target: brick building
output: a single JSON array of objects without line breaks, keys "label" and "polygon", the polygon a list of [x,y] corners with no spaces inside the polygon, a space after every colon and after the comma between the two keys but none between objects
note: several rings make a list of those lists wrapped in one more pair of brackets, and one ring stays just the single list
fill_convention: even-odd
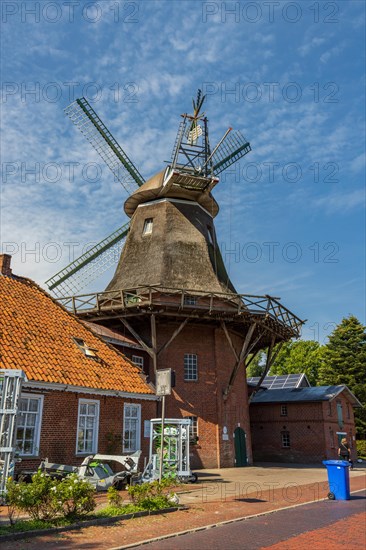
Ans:
[{"label": "brick building", "polygon": [[0,255],[0,369],[22,369],[28,380],[23,383],[17,427],[17,450],[22,460],[21,469],[33,469],[37,467],[41,458],[48,457],[50,461],[74,464],[81,463],[84,457],[97,452],[119,454],[142,449],[142,456],[148,456],[148,441],[143,432],[144,421],[156,416],[157,408],[156,397],[140,368],[95,334],[73,315],[69,313],[31,280],[13,275],[10,266],[10,255]]},{"label": "brick building", "polygon": [[250,410],[253,455],[255,461],[262,461],[304,463],[313,463],[320,462],[325,459],[336,459],[339,441],[342,437],[346,437],[350,444],[353,458],[356,458],[354,408],[362,405],[350,390],[344,385],[334,386],[302,387],[275,389],[262,389],[255,394],[251,401]]}]

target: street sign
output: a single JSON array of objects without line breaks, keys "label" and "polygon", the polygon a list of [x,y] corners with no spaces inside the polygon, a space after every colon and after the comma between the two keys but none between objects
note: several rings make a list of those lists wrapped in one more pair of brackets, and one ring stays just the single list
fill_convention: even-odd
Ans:
[{"label": "street sign", "polygon": [[156,395],[160,396],[171,395],[171,369],[169,368],[167,369],[158,369],[156,372]]}]

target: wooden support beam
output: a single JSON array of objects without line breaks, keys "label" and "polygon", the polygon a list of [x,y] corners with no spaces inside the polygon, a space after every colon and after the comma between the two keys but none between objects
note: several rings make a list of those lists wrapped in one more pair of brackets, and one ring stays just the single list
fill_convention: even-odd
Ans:
[{"label": "wooden support beam", "polygon": [[167,342],[158,350],[157,355],[158,356],[164,351],[168,348],[168,347],[183,329],[189,320],[188,316],[177,328]]},{"label": "wooden support beam", "polygon": [[221,323],[222,330],[223,329],[229,344],[232,351],[237,362],[238,360],[239,362],[239,357],[235,349],[231,338],[229,333],[225,322],[223,320]]},{"label": "wooden support beam", "polygon": [[249,404],[253,397],[260,387],[263,381],[268,373],[276,358],[283,344],[283,341],[278,344],[274,352],[275,342],[275,336],[273,336],[270,345],[268,349],[265,368],[260,378],[249,399]]},{"label": "wooden support beam", "polygon": [[153,357],[153,351],[142,339],[129,323],[125,318],[121,317],[119,319],[124,325],[128,330],[136,339],[147,353],[152,357]]},{"label": "wooden support beam", "polygon": [[248,347],[257,324],[254,321],[250,327],[245,338],[240,354],[239,358],[236,363],[232,371],[229,381],[228,385],[225,390],[223,396],[224,400],[226,400],[234,382],[238,371],[241,364],[246,358],[248,353]]},{"label": "wooden support beam", "polygon": [[153,362],[154,374],[156,374],[157,368],[157,346],[156,325],[156,321],[155,314],[151,314],[151,333],[152,349],[153,353],[152,356]]}]

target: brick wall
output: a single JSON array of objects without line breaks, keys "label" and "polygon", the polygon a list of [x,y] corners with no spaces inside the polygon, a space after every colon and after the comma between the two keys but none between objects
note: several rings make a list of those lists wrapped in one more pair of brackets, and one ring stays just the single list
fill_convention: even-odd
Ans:
[{"label": "brick wall", "polygon": [[[343,428],[339,427],[336,406],[336,400],[332,401],[330,407],[328,402],[304,403],[287,403],[287,415],[281,414],[281,404],[259,404],[252,403],[250,407],[253,453],[254,461],[292,462],[305,463],[318,463],[325,459],[337,459],[338,441],[336,432],[345,431],[353,449],[353,454],[355,458],[355,445],[353,439],[355,432],[353,411],[351,405],[345,397],[341,396],[339,400],[342,404],[344,421]],[[290,447],[283,447],[282,436],[284,432],[288,432],[290,440]]]},{"label": "brick wall", "polygon": [[[144,457],[148,457],[148,438],[144,438],[144,421],[156,416],[156,409],[157,405],[155,401],[131,400],[116,397],[57,391],[45,391],[36,393],[44,395],[39,454],[37,458],[23,458],[17,469],[23,470],[36,469],[42,459],[47,457],[50,462],[77,465],[81,463],[86,455],[76,455],[76,447],[78,412],[79,399],[99,400],[99,414],[98,453],[109,454],[122,454],[122,439],[124,403],[141,403],[141,435],[142,455],[140,461],[140,468],[144,467]],[[26,389],[27,394],[33,393]]]},{"label": "brick wall", "polygon": [[[235,467],[234,429],[239,425],[244,429],[247,435],[247,446],[249,462],[252,460],[249,419],[245,376],[243,366],[239,370],[233,387],[226,402],[223,399],[223,392],[228,383],[235,359],[222,329],[214,325],[195,324],[190,322],[159,357],[158,368],[171,368],[176,371],[176,386],[171,397],[166,398],[167,417],[198,416],[198,444],[191,448],[191,468]],[[184,381],[184,356],[188,353],[198,355],[198,381]],[[159,323],[157,332],[158,336],[158,348],[167,341],[177,326],[173,323],[166,325]],[[243,342],[239,337],[232,337],[239,350]],[[227,430],[228,440],[223,440],[223,430],[225,426]]]}]

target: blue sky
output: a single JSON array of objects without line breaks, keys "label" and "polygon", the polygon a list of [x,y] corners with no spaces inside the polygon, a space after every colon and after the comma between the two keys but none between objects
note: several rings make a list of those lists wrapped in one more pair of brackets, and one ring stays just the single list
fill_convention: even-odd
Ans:
[{"label": "blue sky", "polygon": [[[2,252],[13,253],[13,270],[43,285],[45,280],[69,262],[71,254],[79,255],[87,244],[98,242],[126,221],[122,206],[126,195],[102,161],[62,112],[71,100],[84,94],[146,178],[162,168],[170,157],[181,113],[191,109],[191,100],[199,87],[207,94],[206,110],[210,126],[211,144],[215,144],[229,126],[242,131],[254,149],[237,166],[236,170],[224,176],[213,192],[221,208],[215,223],[223,256],[238,293],[279,295],[284,304],[307,322],[302,336],[323,341],[341,318],[352,313],[365,323],[365,127],[364,95],[365,5],[363,1],[311,2],[215,2],[181,1],[20,2],[2,1],[2,59],[1,143],[2,149],[1,228]],[[87,290],[102,290],[112,275],[111,271]]]}]

